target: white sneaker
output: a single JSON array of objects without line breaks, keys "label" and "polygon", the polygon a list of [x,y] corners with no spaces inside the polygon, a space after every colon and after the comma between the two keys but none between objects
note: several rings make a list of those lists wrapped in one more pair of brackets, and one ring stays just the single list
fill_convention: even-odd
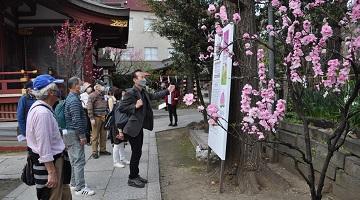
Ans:
[{"label": "white sneaker", "polygon": [[124,168],[126,166],[124,164],[120,163],[116,163],[115,162],[114,167],[120,168]]},{"label": "white sneaker", "polygon": [[94,191],[87,187],[84,187],[84,188],[78,191],[75,191],[75,195],[84,196],[91,196],[95,194],[95,191]]},{"label": "white sneaker", "polygon": [[75,191],[76,187],[75,186],[71,186],[70,184],[70,188],[71,192]]},{"label": "white sneaker", "polygon": [[126,159],[120,161],[123,162],[121,163],[128,165],[130,164],[130,161]]}]

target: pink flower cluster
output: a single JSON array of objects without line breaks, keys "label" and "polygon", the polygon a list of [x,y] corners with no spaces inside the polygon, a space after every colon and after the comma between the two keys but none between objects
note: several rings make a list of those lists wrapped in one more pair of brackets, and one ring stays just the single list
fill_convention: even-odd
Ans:
[{"label": "pink flower cluster", "polygon": [[[336,62],[333,60],[329,61],[326,66],[323,65],[322,54],[326,53],[326,45],[330,39],[332,39],[334,33],[332,27],[325,21],[320,31],[321,37],[316,37],[316,34],[312,33],[312,22],[303,16],[306,10],[314,9],[328,2],[321,0],[315,0],[314,2],[302,5],[300,0],[290,0],[288,6],[289,12],[293,16],[289,17],[287,11],[288,9],[277,0],[272,0],[272,5],[279,10],[277,13],[281,14],[282,23],[281,27],[282,31],[286,33],[286,43],[291,46],[292,50],[284,59],[284,64],[290,69],[290,78],[292,82],[305,83],[306,77],[302,75],[303,59],[311,63],[314,78],[320,78],[320,84],[324,86],[327,89],[332,89],[337,90],[348,81],[348,77],[350,72],[350,65],[347,64],[347,59],[352,59],[349,56],[341,62],[340,61]],[[355,9],[359,6],[359,0],[357,0],[353,5],[351,14],[343,20],[345,23],[357,18],[359,11]],[[358,42],[354,36],[350,41],[349,45],[349,49],[353,49],[352,53],[360,45],[360,38]],[[327,69],[326,76],[324,74],[323,67]],[[290,18],[295,19],[291,22]]]},{"label": "pink flower cluster", "polygon": [[[66,70],[66,74],[74,75],[73,72],[80,71],[78,68],[82,68],[86,67],[86,63],[84,61],[92,47],[92,30],[88,27],[87,23],[80,21],[75,21],[71,24],[67,19],[62,26],[60,31],[56,33],[56,39],[54,47],[54,52],[58,57],[58,58],[64,62],[63,64]],[[89,69],[84,69],[85,72],[89,71]],[[73,66],[77,67],[75,70]]]},{"label": "pink flower cluster", "polygon": [[184,97],[183,98],[183,103],[184,101],[186,105],[189,106],[191,105],[195,102],[194,95],[191,93],[187,94],[186,93]]},{"label": "pink flower cluster", "polygon": [[264,51],[263,49],[258,49],[257,57],[258,63],[258,74],[260,81],[261,84],[266,84],[266,73],[265,62],[264,64],[265,60]]},{"label": "pink flower cluster", "polygon": [[217,106],[213,104],[209,104],[207,108],[207,113],[210,117],[208,121],[209,125],[215,126],[216,125],[218,120],[220,117],[220,115],[218,113],[219,110],[218,110]]},{"label": "pink flower cluster", "polygon": [[339,91],[339,87],[345,84],[348,80],[350,71],[349,62],[345,61],[343,62],[343,66],[344,67],[340,68],[341,64],[338,59],[333,59],[328,61],[328,70],[326,76],[326,78],[323,82],[325,88],[334,88],[335,91]]},{"label": "pink flower cluster", "polygon": [[[246,84],[242,90],[241,111],[244,115],[242,123],[242,130],[249,134],[256,134],[259,139],[265,139],[265,132],[275,132],[275,128],[278,123],[284,118],[285,112],[286,103],[283,99],[278,100],[276,104],[276,108],[274,112],[272,110],[273,105],[275,101],[274,82],[273,80],[270,80],[266,88],[262,88],[259,92],[253,89],[251,85]],[[252,100],[251,95],[256,96],[260,95],[261,99],[254,104],[257,106],[251,107]]]}]

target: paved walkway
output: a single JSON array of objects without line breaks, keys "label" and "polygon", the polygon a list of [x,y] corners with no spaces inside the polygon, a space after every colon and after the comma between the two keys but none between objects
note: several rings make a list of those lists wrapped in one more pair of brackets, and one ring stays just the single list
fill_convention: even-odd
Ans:
[{"label": "paved walkway", "polygon": [[[96,195],[82,199],[117,199],[156,200],[161,200],[161,196],[159,178],[159,171],[157,145],[156,143],[155,132],[162,131],[175,128],[168,126],[169,121],[167,112],[163,111],[154,111],[155,118],[154,131],[144,131],[144,139],[143,152],[140,163],[140,175],[149,180],[149,182],[145,188],[141,189],[130,187],[127,184],[127,179],[129,172],[129,167],[121,168],[113,168],[112,156],[102,156],[96,160],[90,158],[91,151],[90,147],[86,146],[86,155],[88,158],[85,170],[85,177],[87,185],[96,191]],[[22,155],[2,156],[0,154],[0,179],[17,178],[20,176],[21,169],[25,162],[23,153]],[[35,187],[29,187],[22,183],[19,187],[6,196],[5,200],[31,200],[36,199]],[[179,120],[179,127],[185,127],[188,123],[201,120],[201,115],[195,110],[178,110]],[[128,159],[130,159],[130,146],[126,146],[125,150]],[[111,151],[111,146],[109,142],[107,149]],[[73,199],[81,199],[77,196],[73,196]]]}]

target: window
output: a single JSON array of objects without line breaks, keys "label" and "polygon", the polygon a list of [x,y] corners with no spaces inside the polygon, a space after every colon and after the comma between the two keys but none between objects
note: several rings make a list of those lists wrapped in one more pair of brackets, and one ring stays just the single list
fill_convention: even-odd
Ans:
[{"label": "window", "polygon": [[154,24],[155,20],[156,19],[144,19],[144,29],[145,33],[147,31],[153,31],[153,29],[152,25]]},{"label": "window", "polygon": [[132,59],[132,56],[134,49],[133,47],[128,47],[126,50],[125,48],[121,55],[121,60],[128,61]]},{"label": "window", "polygon": [[174,55],[171,54],[175,52],[174,48],[168,48],[168,58],[170,58]]},{"label": "window", "polygon": [[154,47],[145,47],[144,50],[144,56],[145,60],[150,61],[154,61],[158,60],[158,48]]},{"label": "window", "polygon": [[133,18],[129,18],[129,31],[132,31],[133,29]]}]

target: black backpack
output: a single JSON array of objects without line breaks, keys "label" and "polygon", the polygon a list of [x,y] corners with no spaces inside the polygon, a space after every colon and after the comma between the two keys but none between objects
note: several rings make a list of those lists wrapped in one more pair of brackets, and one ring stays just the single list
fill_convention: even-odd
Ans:
[{"label": "black backpack", "polygon": [[114,113],[114,117],[115,125],[117,128],[123,129],[128,121],[130,116],[127,114],[122,112],[121,113],[119,109],[120,103],[120,101],[118,101],[115,105],[114,110],[113,108]]}]

